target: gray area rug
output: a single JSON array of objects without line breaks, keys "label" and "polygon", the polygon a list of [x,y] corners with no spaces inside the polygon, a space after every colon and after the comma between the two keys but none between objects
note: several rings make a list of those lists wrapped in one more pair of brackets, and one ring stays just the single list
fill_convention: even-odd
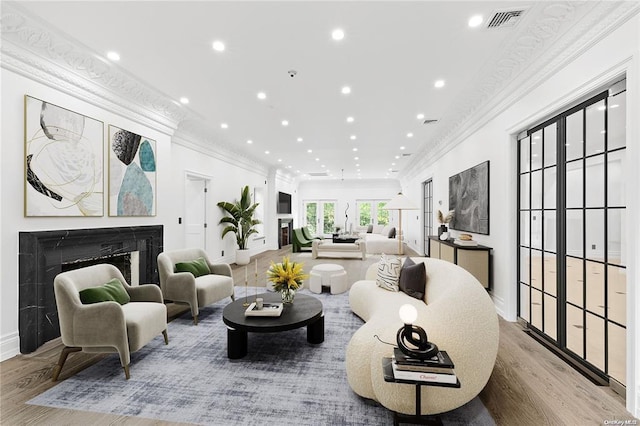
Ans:
[{"label": "gray area rug", "polygon": [[[362,321],[349,310],[348,293],[337,295],[323,293],[316,296],[323,302],[325,317],[325,342],[317,346],[306,342],[306,328],[271,334],[249,334],[248,355],[240,360],[228,360],[226,350],[226,327],[222,321],[222,311],[229,299],[200,310],[200,324],[193,327],[189,313],[173,321],[168,326],[170,344],[165,346],[161,335],[131,356],[131,380],[125,380],[117,355],[112,355],[62,382],[28,402],[30,404],[207,425],[393,425],[393,414],[373,401],[362,398],[352,392],[347,382],[345,368],[345,349],[352,333],[362,325]],[[479,399],[475,398],[469,404],[441,416],[445,425],[495,425],[494,421]],[[244,297],[244,288],[236,287],[236,297]],[[248,287],[250,299],[257,289]]]}]

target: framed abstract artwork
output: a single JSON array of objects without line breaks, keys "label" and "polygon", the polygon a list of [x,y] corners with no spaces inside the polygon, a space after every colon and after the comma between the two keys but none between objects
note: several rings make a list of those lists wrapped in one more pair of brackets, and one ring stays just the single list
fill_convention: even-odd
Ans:
[{"label": "framed abstract artwork", "polygon": [[103,175],[104,153],[104,124],[97,120],[33,97],[25,95],[25,181],[24,214],[27,217],[70,216],[104,216],[104,184]]},{"label": "framed abstract artwork", "polygon": [[156,181],[156,142],[150,139],[132,132],[110,125],[109,130],[109,216],[155,216],[157,192]]},{"label": "framed abstract artwork", "polygon": [[454,216],[450,223],[450,228],[456,230],[489,235],[489,161],[487,161],[461,172],[449,178],[449,209],[454,211]]}]

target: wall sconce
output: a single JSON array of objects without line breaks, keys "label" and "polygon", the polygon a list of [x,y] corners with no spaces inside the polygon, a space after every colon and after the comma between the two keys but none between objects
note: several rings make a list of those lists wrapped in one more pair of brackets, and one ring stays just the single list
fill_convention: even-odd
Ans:
[{"label": "wall sconce", "polygon": [[431,358],[437,354],[439,350],[435,344],[428,342],[427,334],[423,328],[413,324],[417,318],[417,311],[415,307],[408,304],[400,306],[399,313],[400,318],[405,325],[397,331],[397,341],[398,347],[403,353],[409,357],[423,360]]}]

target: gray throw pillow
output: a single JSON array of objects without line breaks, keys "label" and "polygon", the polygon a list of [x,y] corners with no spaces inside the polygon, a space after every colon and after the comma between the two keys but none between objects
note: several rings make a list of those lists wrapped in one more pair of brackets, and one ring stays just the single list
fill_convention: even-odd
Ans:
[{"label": "gray throw pillow", "polygon": [[407,257],[400,272],[399,285],[399,290],[416,299],[424,300],[426,284],[426,268],[423,262],[416,264],[411,258]]},{"label": "gray throw pillow", "polygon": [[393,227],[389,230],[388,237],[389,238],[396,238],[396,231],[395,227]]}]

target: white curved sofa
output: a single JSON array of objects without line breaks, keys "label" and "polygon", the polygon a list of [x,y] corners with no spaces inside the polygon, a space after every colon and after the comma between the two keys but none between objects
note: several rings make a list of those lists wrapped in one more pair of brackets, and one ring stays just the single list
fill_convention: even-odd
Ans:
[{"label": "white curved sofa", "polygon": [[427,278],[425,297],[427,304],[402,292],[391,292],[376,286],[377,264],[370,265],[364,280],[358,281],[350,288],[349,298],[352,311],[366,322],[352,337],[348,345],[346,355],[346,368],[349,385],[358,395],[375,400],[387,408],[400,413],[415,414],[415,385],[384,382],[381,363],[383,357],[392,357],[393,347],[380,342],[373,336],[378,335],[381,340],[395,344],[397,330],[403,325],[398,315],[399,308],[404,304],[411,304],[418,309],[418,317],[415,324],[424,328],[430,341],[449,354],[455,365],[455,372],[461,383],[461,389],[429,386],[421,395],[421,413],[426,414],[438,414],[458,408],[477,396],[486,384],[492,372],[498,351],[499,332],[497,316],[493,302],[481,284],[468,272],[454,264],[437,259],[417,257],[413,261],[425,263]]}]

